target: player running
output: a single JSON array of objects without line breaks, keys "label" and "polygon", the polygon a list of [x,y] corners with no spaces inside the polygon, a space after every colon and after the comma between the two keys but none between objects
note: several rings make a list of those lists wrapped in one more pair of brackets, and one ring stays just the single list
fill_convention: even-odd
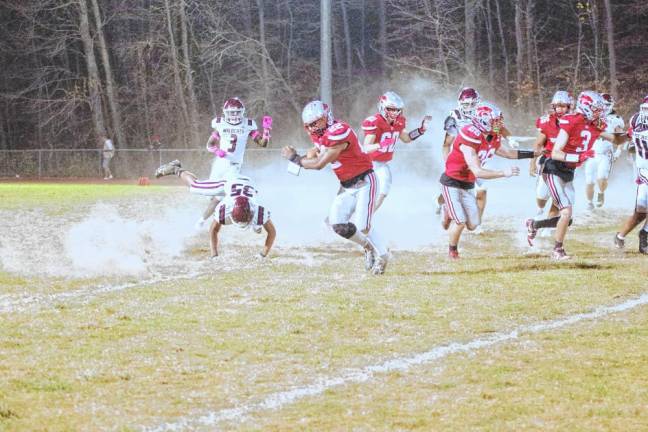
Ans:
[{"label": "player running", "polygon": [[239,175],[232,176],[228,179],[214,180],[198,180],[196,175],[182,168],[180,161],[175,160],[159,167],[155,174],[156,178],[169,175],[176,175],[190,188],[190,192],[215,198],[220,201],[216,208],[215,217],[210,227],[210,238],[211,258],[218,257],[218,235],[222,226],[233,224],[242,229],[250,228],[257,233],[261,233],[262,227],[267,234],[263,250],[258,254],[262,257],[266,257],[273,245],[276,235],[276,230],[270,219],[270,212],[256,202],[257,191],[249,177]]},{"label": "player running", "polygon": [[603,120],[605,113],[605,101],[598,92],[591,91],[584,91],[578,96],[575,113],[564,115],[559,121],[560,129],[550,156],[546,161],[543,167],[542,175],[550,190],[551,197],[558,208],[560,216],[539,220],[526,220],[529,242],[534,238],[538,229],[542,228],[555,227],[555,244],[551,255],[554,260],[565,260],[570,258],[564,250],[563,244],[573,213],[572,208],[575,200],[573,182],[575,169],[580,166],[588,159],[594,157],[595,153],[592,147],[594,141],[600,136],[616,144],[623,142],[623,137],[604,132],[606,126]]},{"label": "player running", "polygon": [[[365,268],[375,274],[383,274],[388,260],[388,251],[378,236],[375,228],[371,226],[377,191],[377,184],[370,157],[362,151],[355,133],[348,124],[334,119],[327,105],[320,101],[312,101],[306,105],[302,112],[302,120],[314,146],[306,156],[300,156],[292,146],[287,146],[282,149],[282,156],[294,163],[306,169],[320,170],[330,163],[341,184],[341,188],[331,207],[328,220],[335,233],[362,246],[365,251]],[[353,214],[353,222],[350,221]]]},{"label": "player running", "polygon": [[645,222],[642,228],[639,232],[639,252],[643,254],[648,254],[648,221],[647,217],[648,209],[648,95],[646,95],[643,100],[640,106],[639,112],[634,114],[631,119],[628,134],[631,139],[636,155],[635,161],[637,178],[636,179],[637,187],[636,194],[635,209],[633,214],[624,224],[621,230],[615,234],[614,242],[616,247],[620,249],[624,248],[625,244],[625,236],[643,221]]},{"label": "player running", "polygon": [[[538,131],[538,135],[533,146],[534,151],[541,153],[540,157],[532,159],[530,165],[530,172],[531,176],[537,176],[536,185],[536,198],[537,210],[535,218],[538,219],[543,218],[544,210],[546,204],[550,197],[549,187],[544,181],[542,175],[543,166],[547,158],[551,153],[555,141],[560,129],[559,125],[559,121],[562,116],[570,112],[573,101],[572,96],[566,91],[560,90],[555,92],[552,98],[551,104],[553,112],[536,119],[536,127]],[[559,212],[553,201],[548,214],[550,218],[557,216]],[[528,238],[529,244],[532,245],[533,238]],[[531,224],[531,218],[526,222]]]},{"label": "player running", "polygon": [[503,120],[502,112],[495,105],[485,102],[478,105],[472,118],[472,124],[462,127],[452,145],[452,149],[446,160],[445,170],[440,179],[444,198],[442,227],[449,231],[449,257],[453,259],[459,258],[458,247],[459,239],[465,227],[471,232],[480,225],[481,219],[474,190],[477,178],[490,179],[515,176],[519,175],[519,167],[508,167],[503,170],[491,170],[483,167],[483,162],[495,154],[510,159],[532,158],[535,152],[528,150],[515,150],[502,147],[500,134]]},{"label": "player running", "polygon": [[[613,143],[605,139],[600,137],[594,144],[595,157],[587,160],[585,164],[586,192],[588,210],[592,210],[594,206],[593,200],[594,196],[595,182],[598,186],[599,191],[597,194],[596,207],[602,207],[604,203],[604,195],[608,185],[608,180],[612,167],[614,161],[620,156],[622,148],[619,145],[615,150]],[[624,132],[625,126],[623,119],[614,111],[614,100],[611,95],[603,92],[602,96],[605,101],[606,109],[606,115],[605,119],[606,127],[605,131],[609,133],[619,133]]]},{"label": "player running", "polygon": [[362,149],[372,160],[375,174],[378,181],[378,196],[375,206],[376,212],[390,191],[392,182],[392,175],[389,163],[393,158],[394,150],[398,140],[407,143],[414,141],[425,133],[427,127],[427,123],[431,120],[432,116],[425,116],[422,121],[420,127],[413,129],[409,132],[405,132],[406,119],[403,113],[404,103],[400,96],[394,92],[388,91],[379,98],[377,113],[365,119],[362,124],[362,128],[365,134]]},{"label": "player running", "polygon": [[[250,139],[261,147],[266,147],[270,139],[270,131],[272,127],[272,118],[264,115],[263,122],[263,133],[259,133],[255,120],[245,117],[245,108],[242,101],[237,96],[226,100],[223,107],[223,116],[215,117],[211,123],[213,130],[206,144],[206,149],[214,154],[209,179],[217,180],[239,175],[241,169],[248,140]],[[212,214],[219,200],[212,200],[201,218],[196,225],[201,226]]]}]

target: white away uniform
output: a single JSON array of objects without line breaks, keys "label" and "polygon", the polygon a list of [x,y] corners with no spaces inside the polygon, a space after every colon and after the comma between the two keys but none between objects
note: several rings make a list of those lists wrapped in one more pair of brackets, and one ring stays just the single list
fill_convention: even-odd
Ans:
[{"label": "white away uniform", "polygon": [[637,187],[635,211],[638,213],[648,213],[648,125],[639,122],[636,113],[630,121],[630,129],[629,133],[636,151],[636,156],[635,161],[637,177],[636,178]]},{"label": "white away uniform", "polygon": [[225,197],[218,205],[215,210],[214,216],[219,223],[223,225],[229,225],[234,223],[231,217],[235,199],[240,196],[244,196],[248,198],[253,215],[252,222],[245,228],[250,227],[257,233],[261,232],[261,227],[270,220],[270,212],[256,202],[256,197],[258,192],[254,187],[248,177],[241,176],[225,181],[222,189]]},{"label": "white away uniform", "polygon": [[211,126],[214,130],[212,136],[218,140],[218,147],[226,153],[224,157],[215,156],[212,165],[209,180],[215,180],[222,179],[237,175],[240,171],[243,160],[247,142],[249,138],[255,139],[259,134],[256,123],[253,119],[243,118],[239,124],[235,125],[230,124],[222,117],[217,117],[212,120]]},{"label": "white away uniform", "polygon": [[[594,184],[597,180],[608,179],[610,174],[614,157],[614,144],[600,137],[594,142],[595,157],[586,161],[585,170],[586,184]],[[605,132],[614,133],[617,128],[624,129],[625,127],[623,119],[618,114],[611,114],[606,117],[606,127]]]}]

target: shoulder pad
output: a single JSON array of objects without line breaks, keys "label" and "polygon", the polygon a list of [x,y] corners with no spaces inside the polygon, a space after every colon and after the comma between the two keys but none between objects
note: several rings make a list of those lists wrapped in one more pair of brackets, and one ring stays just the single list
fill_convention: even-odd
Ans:
[{"label": "shoulder pad", "polygon": [[377,119],[375,115],[367,118],[362,122],[362,128],[365,130],[375,130],[377,127]]},{"label": "shoulder pad", "polygon": [[211,123],[211,127],[215,129],[220,123],[221,123],[222,119],[221,117],[216,117],[212,119]]},{"label": "shoulder pad", "polygon": [[460,131],[460,136],[465,139],[471,142],[476,143],[481,142],[481,132],[473,125],[467,125],[462,127]]},{"label": "shoulder pad", "polygon": [[346,138],[350,134],[351,130],[350,126],[344,122],[337,122],[330,126],[327,130],[326,134],[329,140],[340,141]]}]

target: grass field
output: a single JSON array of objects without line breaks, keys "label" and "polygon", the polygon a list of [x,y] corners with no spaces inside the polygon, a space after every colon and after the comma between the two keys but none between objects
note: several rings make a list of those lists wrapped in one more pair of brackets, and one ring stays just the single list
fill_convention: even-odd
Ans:
[{"label": "grass field", "polygon": [[[465,236],[460,262],[450,262],[440,246],[396,251],[385,275],[377,278],[363,272],[361,252],[341,241],[304,247],[278,245],[268,261],[253,259],[261,242],[257,237],[224,242],[227,253],[217,262],[208,260],[206,234],[169,233],[169,225],[147,220],[146,215],[160,214],[159,199],[183,201],[187,195],[183,188],[61,184],[0,184],[2,226],[0,282],[0,431],[169,430],[427,430],[648,431],[648,260],[636,252],[636,234],[629,237],[627,251],[614,250],[609,240],[625,213],[612,210],[575,227],[568,240],[568,251],[576,256],[570,262],[554,263],[544,251],[528,251],[520,246],[518,228],[492,226],[481,235]],[[71,253],[89,256],[95,252],[80,240],[95,236],[104,260],[94,267]],[[125,262],[108,254],[114,247],[138,263],[119,272]],[[164,238],[187,238],[180,250],[165,251]],[[137,242],[129,243],[149,222],[158,224]]]}]

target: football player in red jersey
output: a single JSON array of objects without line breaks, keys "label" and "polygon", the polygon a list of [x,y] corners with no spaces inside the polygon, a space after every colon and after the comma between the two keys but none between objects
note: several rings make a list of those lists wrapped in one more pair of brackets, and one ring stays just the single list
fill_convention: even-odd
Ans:
[{"label": "football player in red jersey", "polygon": [[365,119],[362,124],[365,135],[362,147],[363,151],[369,155],[372,160],[379,187],[375,210],[379,208],[390,191],[392,180],[392,176],[389,164],[393,157],[395,146],[399,139],[405,143],[411,142],[424,134],[431,116],[425,116],[419,127],[405,133],[406,119],[403,113],[404,103],[400,96],[394,92],[388,91],[379,98],[377,113]]},{"label": "football player in red jersey", "polygon": [[302,120],[314,146],[305,156],[300,156],[292,146],[287,146],[282,149],[282,156],[294,163],[306,169],[320,170],[330,163],[341,184],[341,188],[333,203],[328,217],[328,221],[335,233],[362,246],[365,251],[365,268],[375,274],[384,273],[388,258],[388,251],[371,224],[377,192],[377,183],[370,157],[362,151],[355,133],[348,124],[334,119],[327,105],[320,101],[313,101],[306,105],[302,112]]},{"label": "football player in red jersey", "polygon": [[643,254],[648,254],[648,221],[647,217],[648,211],[648,95],[644,97],[640,107],[639,112],[634,114],[631,119],[628,134],[632,141],[633,147],[636,154],[635,163],[637,176],[635,182],[637,186],[634,212],[626,221],[620,231],[615,234],[614,241],[616,247],[620,249],[625,248],[625,236],[643,221],[645,221],[643,226],[639,233],[639,252]]},{"label": "football player in red jersey", "polygon": [[[549,188],[543,179],[541,174],[543,166],[548,155],[550,155],[557,136],[560,129],[559,124],[559,120],[563,115],[568,114],[573,103],[573,99],[567,91],[559,90],[554,93],[551,103],[552,108],[552,112],[536,119],[535,125],[538,131],[538,135],[533,147],[536,152],[541,152],[541,156],[537,158],[532,158],[529,168],[531,176],[537,176],[536,187],[536,200],[537,206],[536,219],[542,218],[545,206],[550,197]],[[559,211],[556,205],[553,201],[548,214],[550,218],[557,216]],[[528,237],[529,245],[532,245],[534,237]],[[533,218],[529,218],[526,223],[531,224]]]},{"label": "football player in red jersey", "polygon": [[533,238],[538,228],[556,227],[555,243],[551,258],[558,260],[570,259],[564,249],[563,244],[568,228],[571,222],[574,193],[573,181],[575,169],[580,166],[588,159],[594,156],[593,144],[599,136],[617,144],[621,143],[626,139],[622,136],[604,132],[606,126],[603,120],[605,113],[605,102],[599,93],[592,91],[584,91],[579,95],[576,105],[576,113],[565,115],[559,120],[560,129],[552,150],[543,167],[542,176],[549,187],[551,196],[559,210],[560,216],[531,222],[527,224],[528,237]]},{"label": "football player in red jersey", "polygon": [[458,243],[463,229],[474,230],[481,222],[480,215],[474,190],[477,178],[490,179],[515,176],[519,175],[519,167],[509,167],[500,171],[483,168],[483,163],[495,154],[510,159],[533,158],[534,152],[530,150],[515,150],[502,147],[500,134],[503,118],[501,111],[494,105],[485,102],[478,105],[473,116],[471,125],[463,126],[453,143],[451,151],[446,160],[445,170],[440,179],[445,203],[443,207],[443,228],[449,230],[449,258],[458,258]]}]

